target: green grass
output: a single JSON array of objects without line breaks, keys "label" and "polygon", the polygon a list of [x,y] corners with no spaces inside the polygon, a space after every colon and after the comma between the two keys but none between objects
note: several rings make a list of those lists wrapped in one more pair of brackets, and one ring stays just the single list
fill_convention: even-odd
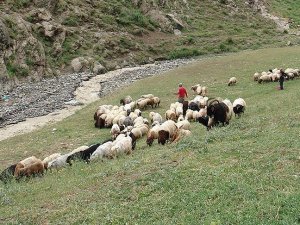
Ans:
[{"label": "green grass", "polygon": [[[121,97],[130,94],[135,100],[143,93],[152,93],[161,98],[161,106],[156,111],[163,113],[176,98],[172,93],[176,92],[178,81],[182,82],[188,88],[194,84],[199,83],[208,85],[210,97],[218,96],[232,100],[242,96],[247,102],[246,113],[239,119],[233,118],[228,126],[215,128],[208,132],[201,124],[192,123],[192,135],[175,145],[160,146],[156,143],[151,147],[146,146],[145,139],[140,140],[133,154],[113,160],[98,161],[88,164],[77,162],[70,168],[49,172],[44,177],[7,185],[0,184],[0,222],[6,224],[185,224],[299,224],[300,216],[300,193],[299,176],[300,166],[299,151],[300,147],[299,136],[300,125],[299,104],[299,90],[300,80],[284,82],[285,90],[278,92],[275,88],[279,83],[257,84],[251,80],[254,72],[276,67],[299,67],[300,47],[248,51],[206,58],[163,74],[138,81],[88,106],[61,122],[47,126],[34,132],[2,141],[0,147],[0,169],[31,155],[42,158],[54,152],[67,152],[81,145],[94,143],[106,139],[109,135],[109,129],[97,129],[93,127],[93,115],[98,105],[109,103],[116,104]],[[235,86],[229,87],[225,84],[231,76],[237,77],[239,83]],[[147,109],[143,114],[147,116],[151,109]],[[193,94],[188,90],[191,99]],[[58,130],[52,132],[53,127]]]}]

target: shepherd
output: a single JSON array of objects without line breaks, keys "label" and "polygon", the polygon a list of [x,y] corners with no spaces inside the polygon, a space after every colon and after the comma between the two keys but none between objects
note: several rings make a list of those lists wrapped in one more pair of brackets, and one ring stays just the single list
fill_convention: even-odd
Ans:
[{"label": "shepherd", "polygon": [[186,89],[184,88],[182,83],[179,83],[178,88],[179,86],[178,91],[178,92],[174,94],[178,95],[178,102],[183,103],[185,99],[186,96],[188,99],[188,95]]}]

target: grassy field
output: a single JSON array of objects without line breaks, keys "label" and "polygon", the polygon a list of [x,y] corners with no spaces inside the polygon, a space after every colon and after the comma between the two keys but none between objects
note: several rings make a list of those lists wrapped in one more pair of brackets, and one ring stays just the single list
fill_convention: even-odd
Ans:
[{"label": "grassy field", "polygon": [[[99,161],[88,164],[77,162],[72,166],[58,171],[48,172],[44,177],[7,185],[0,184],[0,223],[5,224],[289,224],[300,224],[300,117],[299,92],[300,80],[284,82],[285,90],[281,91],[275,90],[279,83],[258,84],[252,81],[252,75],[257,71],[266,71],[270,68],[281,67],[299,67],[300,55],[300,47],[284,48],[258,50],[205,58],[161,75],[138,81],[131,85],[86,107],[63,121],[34,132],[0,142],[0,170],[32,154],[43,158],[54,152],[67,152],[81,145],[99,142],[109,137],[109,129],[95,129],[93,123],[93,115],[98,105],[109,103],[117,104],[120,98],[129,94],[136,100],[141,94],[152,93],[162,99],[162,105],[156,111],[163,113],[176,98],[173,94],[177,89],[178,82],[183,82],[186,87],[199,83],[208,85],[210,98],[218,96],[232,100],[241,97],[245,99],[248,107],[244,115],[239,119],[233,118],[228,126],[215,128],[208,132],[203,126],[197,123],[192,123],[192,135],[179,143],[161,146],[156,143],[151,147],[146,146],[144,138],[137,143],[137,148],[132,155],[121,157],[116,160]],[[236,76],[239,83],[235,86],[229,87],[225,84],[231,76]],[[190,98],[194,97],[189,89]],[[143,113],[148,115],[150,109]]]}]

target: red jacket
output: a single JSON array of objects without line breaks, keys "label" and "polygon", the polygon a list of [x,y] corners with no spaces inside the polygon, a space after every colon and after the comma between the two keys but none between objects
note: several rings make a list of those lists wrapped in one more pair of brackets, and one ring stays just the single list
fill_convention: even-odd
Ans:
[{"label": "red jacket", "polygon": [[179,98],[182,98],[187,97],[187,92],[185,88],[183,87],[179,87],[178,92],[179,93],[177,93]]}]

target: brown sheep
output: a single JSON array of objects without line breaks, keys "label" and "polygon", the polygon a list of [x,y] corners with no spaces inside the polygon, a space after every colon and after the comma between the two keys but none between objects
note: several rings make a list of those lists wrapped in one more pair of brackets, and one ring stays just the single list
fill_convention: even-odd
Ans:
[{"label": "brown sheep", "polygon": [[18,170],[17,177],[18,178],[20,178],[24,176],[29,177],[33,175],[39,174],[43,175],[46,168],[46,166],[40,161],[41,162],[36,162]]}]

